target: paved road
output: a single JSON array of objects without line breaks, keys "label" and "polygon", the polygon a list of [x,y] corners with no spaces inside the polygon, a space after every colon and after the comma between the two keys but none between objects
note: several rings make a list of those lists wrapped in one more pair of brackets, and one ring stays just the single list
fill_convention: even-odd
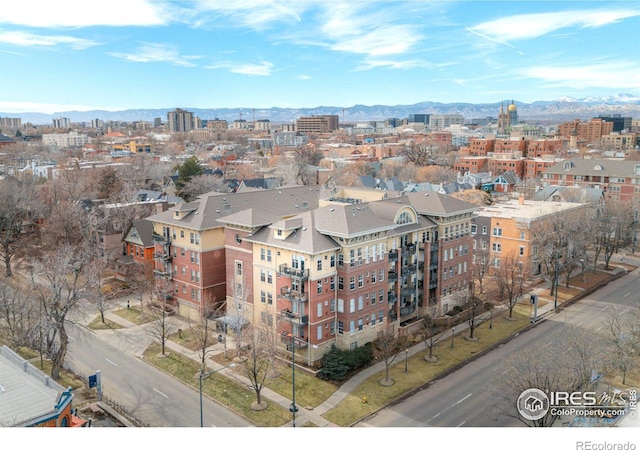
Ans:
[{"label": "paved road", "polygon": [[[146,425],[156,427],[200,427],[199,393],[146,363],[112,346],[81,326],[71,325],[68,330],[71,338],[66,363],[74,372],[88,376],[100,369],[105,394],[125,407],[129,412]],[[204,397],[203,401],[204,421],[205,426],[226,427],[246,427],[252,424],[223,406]]]},{"label": "paved road", "polygon": [[640,285],[639,271],[637,270],[602,288],[597,292],[547,319],[499,348],[468,364],[461,369],[434,383],[426,389],[395,405],[386,408],[359,424],[359,426],[392,427],[509,427],[525,426],[518,420],[504,415],[494,406],[493,381],[496,374],[510,369],[503,362],[508,355],[526,349],[553,345],[548,336],[555,331],[572,326],[579,326],[595,330],[603,328],[607,314],[615,310],[623,314],[638,304]]}]

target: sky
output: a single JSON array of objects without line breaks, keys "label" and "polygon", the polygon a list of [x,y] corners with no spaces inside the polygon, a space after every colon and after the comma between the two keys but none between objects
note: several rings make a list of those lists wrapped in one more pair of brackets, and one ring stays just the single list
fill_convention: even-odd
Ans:
[{"label": "sky", "polygon": [[570,97],[604,97],[625,93],[640,97],[640,60],[637,47],[640,34],[640,4],[637,0],[615,1],[453,1],[420,0],[402,1],[355,0],[117,0],[91,2],[84,0],[24,0],[7,2],[0,8],[0,110],[6,113],[104,109],[112,111],[137,108],[302,108],[322,106],[387,105],[409,105],[425,101],[491,103],[512,99],[526,103]]}]

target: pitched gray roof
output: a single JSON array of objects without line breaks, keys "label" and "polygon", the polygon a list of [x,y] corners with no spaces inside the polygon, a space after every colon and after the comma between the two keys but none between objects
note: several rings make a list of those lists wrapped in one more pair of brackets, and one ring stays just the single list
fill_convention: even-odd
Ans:
[{"label": "pitched gray roof", "polygon": [[318,208],[316,216],[316,226],[321,233],[341,237],[351,237],[366,234],[377,231],[391,230],[396,226],[391,221],[374,212],[369,203],[354,205],[334,205]]},{"label": "pitched gray roof", "polygon": [[[184,227],[188,229],[205,230],[224,226],[217,220],[252,208],[281,218],[294,215],[303,211],[318,208],[321,186],[295,186],[269,190],[260,190],[242,193],[224,193],[212,192],[201,195],[197,201],[182,204],[146,218],[151,221]],[[188,212],[182,217],[175,217],[175,211],[184,211]]]},{"label": "pitched gray roof", "polygon": [[310,254],[314,254],[339,249],[341,246],[334,240],[330,237],[323,234],[318,231],[316,226],[318,210],[298,214],[295,218],[289,220],[291,225],[296,227],[293,232],[284,239],[275,238],[273,230],[278,228],[275,223],[273,226],[264,227],[252,235],[244,239],[250,242],[259,243],[267,245],[271,244],[278,247]]},{"label": "pitched gray roof", "polygon": [[[410,205],[414,207],[418,213],[422,215],[445,216],[455,215],[467,212],[471,212],[479,209],[475,205],[446,195],[435,192],[407,192],[406,197]],[[382,201],[391,201],[398,200],[395,198]]]},{"label": "pitched gray roof", "polygon": [[153,223],[145,219],[139,220],[134,220],[131,227],[135,229],[139,237],[140,242],[145,248],[154,247],[153,238]]},{"label": "pitched gray roof", "polygon": [[640,163],[636,161],[616,160],[602,160],[574,158],[562,161],[544,170],[544,173],[555,174],[574,174],[600,176],[614,176],[627,177],[640,174],[635,169],[638,165],[640,169]]}]

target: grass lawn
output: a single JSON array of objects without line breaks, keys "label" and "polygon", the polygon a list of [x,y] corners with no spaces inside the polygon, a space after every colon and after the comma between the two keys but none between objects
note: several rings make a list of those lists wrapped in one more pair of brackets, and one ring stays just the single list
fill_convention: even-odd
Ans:
[{"label": "grass lawn", "polygon": [[[310,407],[315,408],[326,400],[337,390],[337,386],[322,380],[296,367],[295,379],[296,385],[296,404],[300,407]],[[276,377],[268,377],[265,383],[265,387],[289,399],[292,399],[292,372],[291,365],[278,359],[276,362],[275,372],[279,375]],[[229,349],[227,359],[221,354],[212,356],[211,359],[222,365],[226,365],[232,362],[231,357],[235,356],[235,349]],[[241,374],[243,370],[241,366],[237,366],[232,369]]]},{"label": "grass lawn", "polygon": [[[251,410],[251,403],[255,401],[256,397],[254,392],[221,374],[214,374],[203,381],[203,393],[232,410],[245,417],[260,427],[279,427],[290,421],[291,414],[287,409],[280,407],[277,403],[269,402],[267,409],[260,411]],[[197,362],[185,356],[175,353],[170,353],[168,357],[159,357],[160,345],[155,343],[148,347],[143,356],[144,360],[164,371],[171,374],[186,384],[199,391],[199,379],[195,376],[201,368]]]},{"label": "grass lawn", "polygon": [[405,361],[403,355],[398,355],[389,371],[389,378],[395,382],[390,386],[384,386],[379,382],[385,378],[384,370],[376,374],[365,381],[333,409],[324,415],[326,419],[340,426],[350,426],[361,419],[383,407],[395,399],[417,388],[483,349],[505,338],[529,325],[529,314],[528,309],[515,307],[513,313],[515,321],[507,320],[505,315],[493,318],[492,329],[489,328],[490,322],[485,322],[476,329],[474,335],[478,337],[478,341],[468,341],[463,337],[468,335],[468,330],[452,339],[455,347],[451,348],[451,339],[445,339],[436,344],[432,354],[438,358],[437,363],[429,363],[423,360],[428,354],[428,349],[423,350],[408,359],[408,373],[404,373]]},{"label": "grass lawn", "polygon": [[101,330],[120,329],[124,327],[117,323],[105,318],[103,323],[99,314],[88,326],[89,329],[96,330]]},{"label": "grass lawn", "polygon": [[153,321],[154,319],[152,315],[144,313],[141,313],[140,309],[133,307],[128,308],[123,308],[112,311],[112,313],[117,315],[127,320],[132,323],[140,325]]}]

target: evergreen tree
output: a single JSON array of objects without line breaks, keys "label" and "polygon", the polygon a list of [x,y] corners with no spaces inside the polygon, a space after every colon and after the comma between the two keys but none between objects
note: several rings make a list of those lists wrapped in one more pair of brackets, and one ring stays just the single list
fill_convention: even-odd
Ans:
[{"label": "evergreen tree", "polygon": [[175,184],[176,184],[177,195],[181,197],[186,201],[192,201],[193,199],[188,196],[183,190],[186,184],[193,178],[204,174],[204,170],[196,156],[192,156],[185,160],[182,164],[177,167],[178,177]]}]

